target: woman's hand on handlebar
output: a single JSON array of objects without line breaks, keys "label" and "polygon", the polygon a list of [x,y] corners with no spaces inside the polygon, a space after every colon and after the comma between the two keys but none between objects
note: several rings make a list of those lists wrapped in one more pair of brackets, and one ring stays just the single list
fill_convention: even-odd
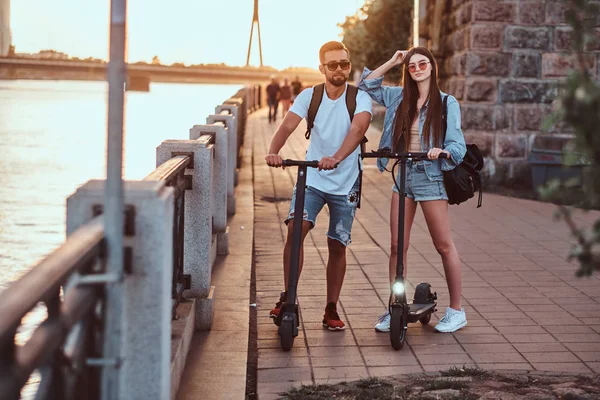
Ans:
[{"label": "woman's hand on handlebar", "polygon": [[265,160],[268,166],[279,168],[277,167],[282,167],[283,163],[283,161],[282,157],[278,154],[268,154],[265,156]]},{"label": "woman's hand on handlebar", "polygon": [[[447,150],[443,150],[439,148],[432,148],[428,151],[427,156],[428,158],[434,160],[440,158],[445,158],[449,159],[450,158],[450,154]],[[446,156],[440,156],[443,152]]]},{"label": "woman's hand on handlebar", "polygon": [[337,166],[341,161],[334,157],[323,157],[319,162],[318,170],[331,170],[337,167]]}]

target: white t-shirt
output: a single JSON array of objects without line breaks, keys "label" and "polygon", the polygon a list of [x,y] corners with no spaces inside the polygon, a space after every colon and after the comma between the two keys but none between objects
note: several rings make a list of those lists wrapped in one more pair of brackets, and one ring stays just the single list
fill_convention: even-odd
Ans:
[{"label": "white t-shirt", "polygon": [[[351,123],[346,103],[347,84],[346,89],[338,99],[332,101],[325,90],[314,121],[307,153],[306,160],[319,160],[326,156],[333,156],[340,148],[350,129]],[[358,165],[360,152],[360,145],[355,150],[334,169],[327,171],[314,168],[308,168],[307,177],[307,185],[327,193],[337,195],[348,195],[359,175]],[[314,89],[312,87],[304,90],[298,95],[289,111],[293,112],[302,118],[306,118]],[[356,107],[354,115],[366,111],[372,115],[372,100],[366,92],[359,89],[356,100]]]}]

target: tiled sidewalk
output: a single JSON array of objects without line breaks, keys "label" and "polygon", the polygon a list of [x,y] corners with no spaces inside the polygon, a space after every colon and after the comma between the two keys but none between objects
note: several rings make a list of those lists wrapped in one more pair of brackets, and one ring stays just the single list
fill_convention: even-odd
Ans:
[{"label": "tiled sidewalk", "polygon": [[[326,299],[325,268],[327,260],[326,233],[328,217],[324,209],[305,243],[305,264],[299,287],[301,331],[289,353],[280,350],[276,327],[267,316],[282,290],[282,255],[285,231],[283,220],[288,210],[296,169],[269,169],[263,161],[277,124],[269,124],[264,110],[249,116],[248,128],[253,141],[254,213],[256,280],[258,319],[258,393],[261,400],[272,398],[293,385],[349,381],[361,378],[446,369],[453,365],[469,365],[487,369],[515,369],[589,373],[600,371],[600,275],[590,278],[575,278],[576,265],[564,261],[572,242],[565,223],[553,221],[554,206],[543,203],[485,194],[482,208],[477,209],[475,200],[451,208],[453,236],[462,261],[463,275],[463,300],[469,326],[455,334],[434,333],[433,327],[449,302],[440,258],[433,247],[421,210],[417,214],[411,235],[408,276],[411,284],[408,293],[411,299],[414,286],[421,281],[428,281],[438,293],[438,309],[429,326],[410,324],[406,344],[402,351],[394,351],[389,344],[389,336],[372,330],[376,319],[385,310],[388,297],[387,268],[390,238],[388,220],[392,181],[388,173],[381,175],[370,160],[364,174],[362,207],[357,214],[347,255],[348,267],[338,311],[348,327],[344,332],[329,332],[320,327]],[[290,138],[283,150],[284,158],[304,159],[306,144],[303,124]],[[600,217],[599,213],[577,214],[580,225]],[[368,132],[370,150],[378,144],[378,132],[373,129]]]}]

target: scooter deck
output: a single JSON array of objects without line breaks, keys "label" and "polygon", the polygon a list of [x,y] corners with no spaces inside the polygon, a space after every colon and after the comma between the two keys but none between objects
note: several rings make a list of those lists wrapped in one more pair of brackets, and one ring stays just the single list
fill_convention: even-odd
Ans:
[{"label": "scooter deck", "polygon": [[409,313],[410,316],[414,316],[418,317],[423,315],[428,312],[435,307],[437,303],[414,304],[409,304],[410,308]]}]

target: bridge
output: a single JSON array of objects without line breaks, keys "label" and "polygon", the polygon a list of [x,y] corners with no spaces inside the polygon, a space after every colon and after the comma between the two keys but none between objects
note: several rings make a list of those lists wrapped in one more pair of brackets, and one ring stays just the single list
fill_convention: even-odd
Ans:
[{"label": "bridge", "polygon": [[[291,69],[280,71],[271,68],[246,66],[242,67],[216,66],[170,66],[146,64],[127,64],[127,77],[129,82],[134,81],[142,86],[147,86],[151,82],[174,83],[213,83],[234,84],[261,83],[268,82],[272,76],[287,76],[291,79],[298,75],[300,80],[309,84],[316,84],[322,80],[322,75],[317,71],[312,71],[308,69]],[[37,79],[106,81],[108,64],[88,61],[58,60],[51,60],[20,58],[0,58],[0,79]]]}]

